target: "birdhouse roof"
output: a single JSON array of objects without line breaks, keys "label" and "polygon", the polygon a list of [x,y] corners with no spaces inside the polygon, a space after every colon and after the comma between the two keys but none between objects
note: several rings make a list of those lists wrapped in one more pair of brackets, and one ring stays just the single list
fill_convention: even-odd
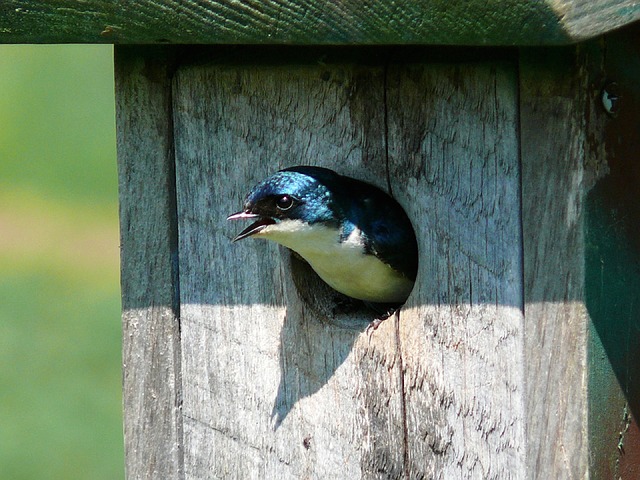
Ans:
[{"label": "birdhouse roof", "polygon": [[275,1],[253,0],[88,0],[4,0],[0,6],[0,43],[107,43],[130,44],[162,43],[201,44],[375,45],[380,44],[483,45],[555,45],[576,43],[621,27],[640,18],[640,3],[630,0],[481,0],[454,1],[434,0],[291,0]]}]

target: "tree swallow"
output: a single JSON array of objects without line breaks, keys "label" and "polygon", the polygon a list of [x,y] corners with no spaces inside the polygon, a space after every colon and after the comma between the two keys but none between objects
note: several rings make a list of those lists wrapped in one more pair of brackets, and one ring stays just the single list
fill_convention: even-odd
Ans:
[{"label": "tree swallow", "polygon": [[234,242],[251,236],[276,242],[298,253],[329,286],[341,293],[369,304],[395,304],[394,308],[405,302],[413,287],[416,278],[418,261],[417,244],[413,228],[405,212],[395,199],[375,186],[355,179],[340,175],[329,169],[311,166],[296,166],[279,171],[255,186],[247,197],[242,211],[229,216],[227,220],[244,219],[257,220],[235,237]]}]

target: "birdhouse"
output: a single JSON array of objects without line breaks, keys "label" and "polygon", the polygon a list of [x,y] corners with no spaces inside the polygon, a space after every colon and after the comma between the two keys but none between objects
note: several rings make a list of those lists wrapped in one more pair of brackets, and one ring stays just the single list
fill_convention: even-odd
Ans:
[{"label": "birdhouse", "polygon": [[[125,446],[127,478],[416,478],[469,479],[542,478],[637,478],[640,474],[640,189],[640,50],[639,7],[630,0],[593,1],[393,2],[322,1],[258,2],[161,0],[147,4],[125,4],[116,12],[110,2],[95,0],[88,3],[31,1],[27,9],[10,0],[4,42],[114,42],[115,58],[122,265]],[[251,187],[278,170],[295,165],[317,165],[375,185],[400,202],[415,230],[419,253],[418,278],[404,306],[372,332],[365,331],[374,313],[328,288],[305,262],[285,248],[261,240],[231,243],[239,228],[225,219],[240,208]]]}]

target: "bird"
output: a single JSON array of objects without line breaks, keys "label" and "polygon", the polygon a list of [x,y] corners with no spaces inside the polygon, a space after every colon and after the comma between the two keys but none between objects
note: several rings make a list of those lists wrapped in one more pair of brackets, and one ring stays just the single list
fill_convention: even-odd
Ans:
[{"label": "bird", "polygon": [[228,220],[250,219],[255,221],[236,236],[233,242],[251,237],[269,240],[284,246],[295,252],[306,261],[322,280],[335,290],[347,296],[363,302],[381,315],[381,319],[387,318],[407,300],[416,280],[418,265],[418,247],[413,227],[406,213],[395,199],[374,185],[337,173],[330,169],[316,166],[295,166],[278,171],[256,185],[247,196],[242,210],[229,216]]}]

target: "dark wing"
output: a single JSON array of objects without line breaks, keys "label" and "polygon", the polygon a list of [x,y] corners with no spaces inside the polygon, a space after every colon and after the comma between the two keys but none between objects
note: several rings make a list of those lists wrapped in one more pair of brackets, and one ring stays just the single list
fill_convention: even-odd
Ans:
[{"label": "dark wing", "polygon": [[416,279],[418,263],[418,254],[417,243],[412,225],[403,209],[395,199],[376,187],[360,181],[346,177],[341,177],[346,180],[343,189],[351,198],[345,199],[341,202],[347,216],[354,225],[358,225],[365,237],[367,249],[383,261],[412,280]]}]

